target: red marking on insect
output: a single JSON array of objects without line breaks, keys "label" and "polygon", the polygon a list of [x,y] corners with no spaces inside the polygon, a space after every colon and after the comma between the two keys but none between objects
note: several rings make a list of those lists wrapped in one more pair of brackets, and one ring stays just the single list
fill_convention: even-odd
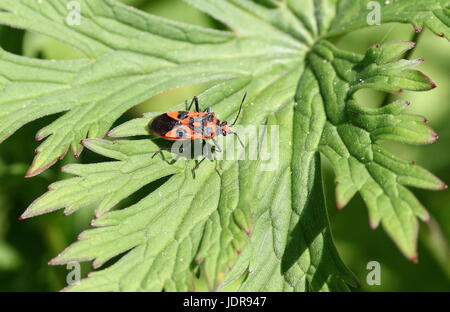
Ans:
[{"label": "red marking on insect", "polygon": [[[200,111],[197,97],[195,96],[188,107],[186,102],[186,111],[171,111],[160,115],[154,118],[149,124],[149,130],[154,134],[164,139],[174,141],[203,140],[211,138],[220,153],[221,149],[215,138],[220,135],[225,136],[229,134],[235,134],[243,147],[243,144],[237,133],[232,131],[231,127],[236,123],[240,113],[247,94],[245,93],[240,105],[238,113],[233,123],[230,128],[226,120],[222,122],[216,117],[215,113],[210,111],[210,106],[203,111]],[[196,111],[189,111],[194,103]]]}]

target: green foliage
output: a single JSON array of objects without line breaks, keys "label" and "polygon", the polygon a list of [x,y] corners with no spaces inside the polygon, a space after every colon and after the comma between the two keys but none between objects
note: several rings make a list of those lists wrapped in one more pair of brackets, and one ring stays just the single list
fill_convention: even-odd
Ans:
[{"label": "green foliage", "polygon": [[[404,185],[441,190],[445,185],[426,170],[397,158],[377,144],[381,139],[413,144],[433,143],[437,136],[424,122],[424,118],[403,113],[407,103],[398,101],[378,109],[363,108],[354,99],[354,93],[365,87],[390,92],[430,90],[435,87],[431,79],[413,68],[423,60],[399,60],[402,54],[414,46],[410,41],[373,46],[363,55],[339,51],[326,38],[366,26],[367,1],[341,0],[305,1],[191,0],[187,2],[226,24],[232,31],[221,32],[174,22],[143,13],[111,0],[80,1],[83,16],[79,27],[65,24],[67,12],[64,0],[33,1],[5,0],[0,4],[0,22],[42,33],[79,49],[87,58],[75,61],[46,61],[21,57],[0,51],[0,81],[3,91],[0,97],[0,136],[3,140],[29,121],[51,114],[66,112],[36,135],[37,140],[45,139],[27,175],[38,174],[62,158],[69,148],[78,156],[84,146],[115,161],[64,167],[64,171],[77,176],[51,185],[49,191],[31,205],[22,217],[30,217],[65,207],[66,214],[90,205],[96,206],[95,228],[82,233],[78,241],[52,260],[53,264],[93,259],[96,269],[114,257],[125,253],[116,263],[89,276],[71,290],[192,290],[198,272],[207,279],[209,289],[216,290],[246,274],[239,290],[275,290],[294,291],[343,290],[357,282],[339,258],[330,231],[322,187],[319,152],[330,160],[336,173],[338,207],[343,207],[359,190],[368,207],[372,227],[381,224],[407,257],[416,259],[417,217],[427,220],[427,212]],[[208,162],[201,166],[194,180],[191,173],[193,162],[180,160],[172,164],[150,156],[159,148],[151,139],[102,141],[117,118],[130,108],[155,95],[170,89],[209,81],[213,86],[200,96],[202,107],[210,106],[224,120],[235,115],[244,90],[249,94],[240,122],[244,125],[280,125],[280,163],[277,171],[263,171],[260,161]],[[450,38],[449,1],[399,1],[382,7],[382,22],[409,22],[420,28],[425,25],[438,35]],[[145,127],[154,114],[148,114],[111,130],[109,137],[125,137],[148,134]],[[167,182],[134,205],[122,210],[111,211],[118,203],[147,184],[166,176]]]}]

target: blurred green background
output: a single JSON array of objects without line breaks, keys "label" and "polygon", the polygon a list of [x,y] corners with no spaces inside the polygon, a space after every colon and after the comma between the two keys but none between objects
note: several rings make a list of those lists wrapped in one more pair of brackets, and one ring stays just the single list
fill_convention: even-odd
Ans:
[{"label": "blurred green background", "polygon": [[[58,170],[66,163],[103,161],[101,157],[86,150],[78,160],[70,155],[39,176],[29,179],[23,177],[34,155],[34,149],[38,146],[33,137],[37,131],[59,116],[50,116],[30,123],[0,145],[0,291],[56,291],[66,286],[66,276],[69,271],[63,266],[48,266],[47,262],[75,240],[78,234],[88,227],[92,214],[92,209],[83,209],[65,218],[61,211],[21,221],[16,220],[30,203],[45,192],[50,183],[68,177]],[[450,291],[450,190],[438,192],[414,190],[419,199],[429,209],[432,219],[428,224],[421,224],[419,240],[419,263],[415,264],[404,258],[381,228],[373,232],[369,227],[367,211],[360,197],[356,196],[342,212],[335,209],[333,174],[326,161],[323,172],[330,217],[336,244],[344,261],[360,280],[361,288],[355,291]],[[416,38],[411,25],[388,24],[364,29],[332,40],[339,48],[361,53],[370,45],[395,40],[418,40],[418,45],[410,57],[415,58],[423,57],[427,61],[419,67],[437,83],[438,88],[430,92],[416,93],[405,92],[400,96],[413,102],[408,112],[425,116],[430,120],[430,124],[439,134],[440,140],[434,144],[426,146],[385,145],[404,159],[413,160],[433,172],[446,182],[450,183],[450,108],[449,104],[450,92],[449,74],[450,70],[450,43],[426,30]],[[0,26],[0,46],[7,51],[26,56],[50,59],[70,59],[82,57],[77,51],[56,41],[40,35]],[[225,28],[222,24],[191,8],[180,0],[121,0],[128,4],[154,14],[184,22],[221,29]],[[207,86],[198,85],[168,92],[151,99],[126,113],[117,123],[133,118],[147,111],[162,111],[201,92]],[[375,107],[385,101],[385,94],[374,91],[360,91],[357,95],[360,104]],[[366,284],[367,266],[368,261],[378,261],[381,265],[381,286],[370,286]],[[136,201],[159,185],[151,184],[122,203],[121,208]],[[83,264],[82,271],[84,277],[90,270],[89,264]]]}]

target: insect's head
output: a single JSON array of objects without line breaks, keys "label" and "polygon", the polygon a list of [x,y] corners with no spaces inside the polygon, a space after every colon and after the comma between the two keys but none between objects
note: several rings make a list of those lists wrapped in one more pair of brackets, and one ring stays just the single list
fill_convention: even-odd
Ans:
[{"label": "insect's head", "polygon": [[[227,121],[224,121],[219,124],[220,132],[223,136],[225,136],[229,134],[233,134],[236,135],[241,145],[244,147],[242,141],[239,136],[236,132],[232,131],[231,127],[228,125]],[[239,109],[238,113],[233,123],[232,122],[232,126],[234,126],[241,112],[242,106],[244,102],[247,95],[247,93],[245,93],[242,99]]]},{"label": "insect's head", "polygon": [[225,136],[229,134],[231,134],[236,135],[242,147],[244,147],[243,143],[239,136],[236,132],[232,131],[231,127],[228,125],[227,121],[224,121],[219,124],[219,130],[221,135]]},{"label": "insect's head", "polygon": [[220,131],[223,136],[225,136],[229,133],[231,132],[231,128],[228,124],[227,121],[224,121],[220,123],[219,128],[220,126]]}]

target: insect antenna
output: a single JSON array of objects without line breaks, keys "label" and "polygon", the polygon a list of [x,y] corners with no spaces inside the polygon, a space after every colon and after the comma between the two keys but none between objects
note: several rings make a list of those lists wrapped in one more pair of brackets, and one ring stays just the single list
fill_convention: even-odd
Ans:
[{"label": "insect antenna", "polygon": [[236,116],[236,117],[233,123],[232,122],[232,126],[234,126],[241,112],[242,107],[247,95],[247,93],[246,91],[242,99],[238,113]]},{"label": "insect antenna", "polygon": [[235,137],[237,137],[240,144],[244,149],[244,145],[241,139],[237,133],[235,132],[229,132],[229,134],[233,134],[237,136]]}]

